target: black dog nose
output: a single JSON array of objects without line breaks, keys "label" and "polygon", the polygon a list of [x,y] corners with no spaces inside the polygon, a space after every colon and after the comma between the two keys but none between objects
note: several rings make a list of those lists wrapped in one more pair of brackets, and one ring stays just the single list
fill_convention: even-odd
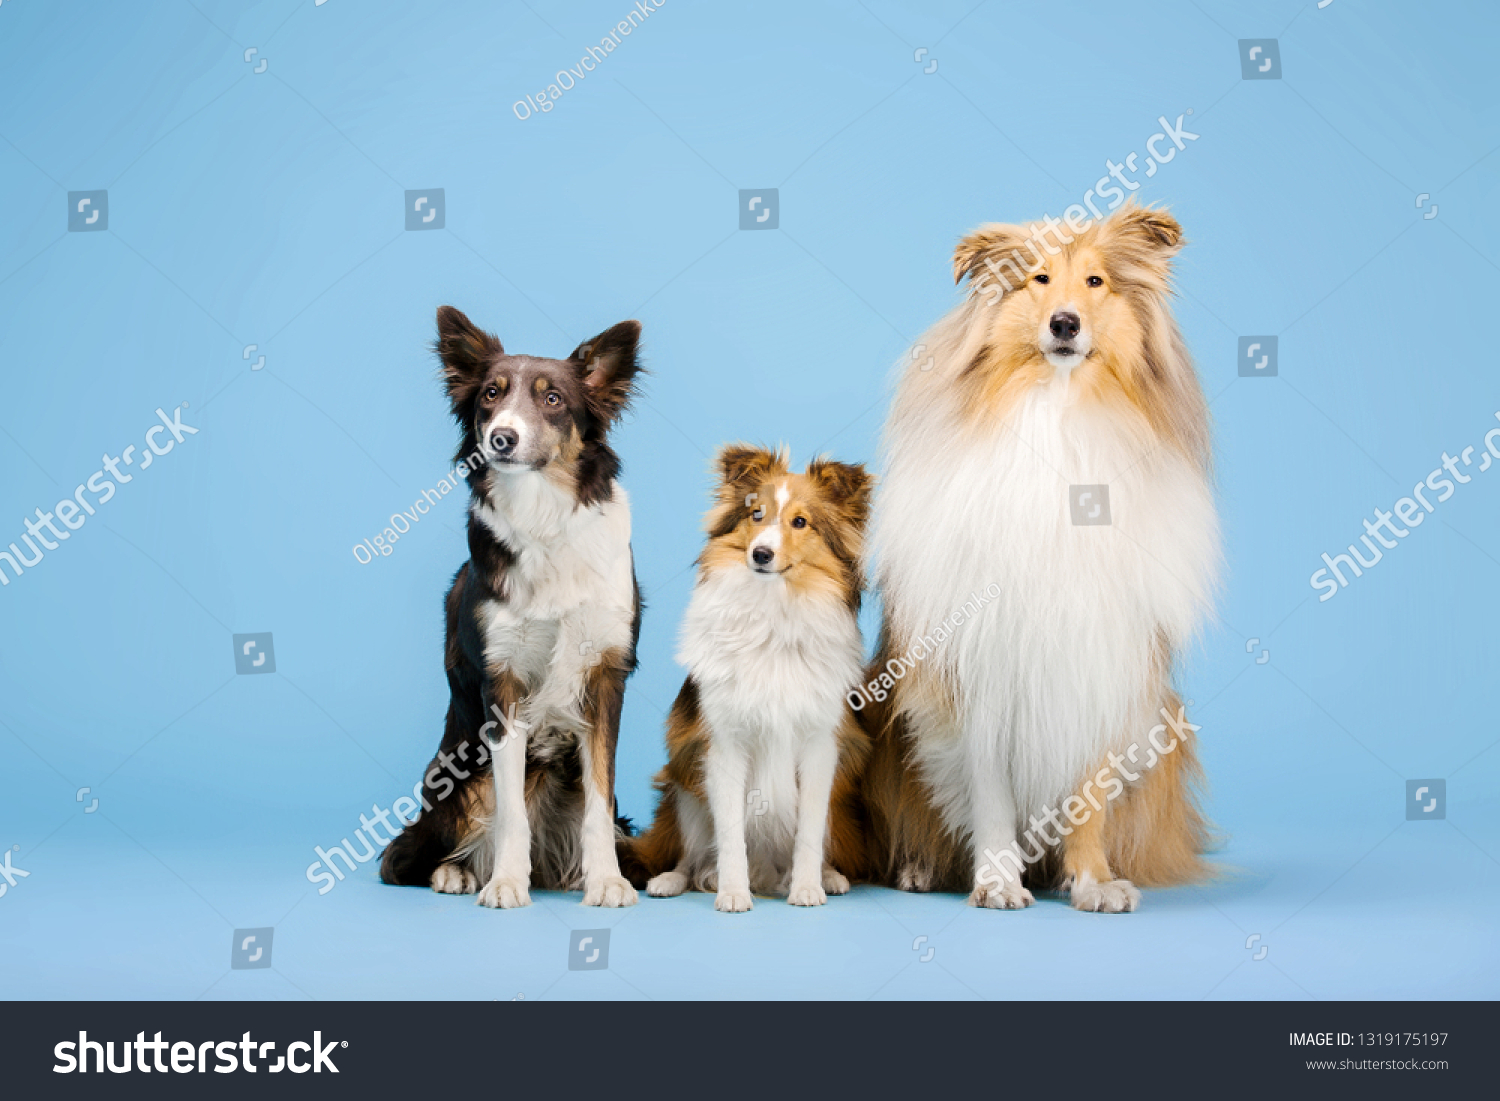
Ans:
[{"label": "black dog nose", "polygon": [[1080,319],[1077,314],[1069,311],[1058,311],[1051,316],[1049,326],[1051,332],[1054,337],[1064,340],[1071,340],[1077,336],[1081,327]]},{"label": "black dog nose", "polygon": [[490,449],[497,457],[505,457],[514,450],[518,443],[518,434],[514,429],[502,428],[493,432],[490,437]]},{"label": "black dog nose", "polygon": [[774,550],[766,546],[758,546],[752,552],[752,558],[755,563],[760,566],[764,566],[770,563],[774,557]]}]

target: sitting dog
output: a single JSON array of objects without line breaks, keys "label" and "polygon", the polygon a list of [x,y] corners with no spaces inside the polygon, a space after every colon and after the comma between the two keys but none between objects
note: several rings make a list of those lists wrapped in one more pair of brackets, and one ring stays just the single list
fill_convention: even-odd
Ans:
[{"label": "sitting dog", "polygon": [[816,460],[801,474],[790,473],[787,453],[730,445],[719,453],[717,499],[705,521],[709,536],[685,620],[679,657],[689,673],[667,720],[668,761],[655,780],[660,798],[651,829],[641,837],[622,840],[622,864],[653,897],[675,896],[690,888],[716,892],[715,908],[726,913],[751,910],[753,894],[786,893],[790,905],[813,906],[850,889],[844,873],[859,874],[862,834],[855,803],[856,776],[868,746],[844,699],[859,678],[863,650],[857,620],[862,584],[859,561],[872,481],[860,466]]},{"label": "sitting dog", "polygon": [[1209,612],[1219,558],[1217,520],[1210,486],[1208,417],[1199,382],[1170,310],[1170,262],[1182,245],[1182,230],[1171,215],[1131,204],[1069,236],[1058,223],[983,226],[957,245],[954,277],[971,283],[968,298],[920,339],[927,358],[904,371],[886,429],[887,467],[870,532],[885,613],[876,672],[896,668],[882,700],[861,714],[875,742],[864,790],[882,880],[906,890],[970,890],[971,905],[1018,909],[1034,901],[1025,884],[1064,887],[1079,910],[1117,912],[1136,909],[1141,885],[1172,885],[1202,877],[1207,828],[1191,790],[1198,773],[1192,727],[1171,684],[1176,656]]},{"label": "sitting dog", "polygon": [[635,668],[641,605],[632,563],[630,511],[607,434],[633,395],[640,324],[624,321],[582,344],[565,360],[507,354],[497,338],[476,328],[463,313],[446,305],[437,312],[437,348],[453,413],[464,435],[457,457],[471,489],[468,529],[469,556],[447,592],[445,665],[451,694],[444,736],[423,784],[423,812],[386,848],[380,872],[386,883],[425,885],[444,893],[474,893],[484,907],[528,906],[530,885],[561,890],[583,889],[586,906],[627,906],[638,898],[617,864],[613,773],[625,680]]}]

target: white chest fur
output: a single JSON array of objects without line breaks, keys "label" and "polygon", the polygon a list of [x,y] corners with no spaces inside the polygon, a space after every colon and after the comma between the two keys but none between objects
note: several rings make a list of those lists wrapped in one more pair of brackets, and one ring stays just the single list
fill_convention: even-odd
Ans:
[{"label": "white chest fur", "polygon": [[[1183,458],[1117,417],[1073,402],[1064,380],[1027,394],[1003,426],[965,436],[951,396],[909,405],[891,427],[888,472],[874,517],[872,540],[889,619],[907,645],[959,608],[971,593],[997,584],[1001,596],[962,626],[930,662],[958,692],[957,725],[919,716],[919,756],[949,755],[958,739],[987,748],[1010,779],[1022,813],[1062,797],[1113,748],[1145,736],[1150,724],[1135,730],[1157,704],[1148,696],[1160,682],[1162,658],[1188,639],[1208,609],[1218,560],[1217,524],[1207,480]],[[1069,507],[1070,485],[1108,484],[1110,525],[1075,526]]]},{"label": "white chest fur", "polygon": [[533,726],[532,737],[576,733],[582,721],[578,706],[585,675],[607,650],[629,646],[635,605],[630,545],[630,512],[625,491],[616,484],[611,501],[579,509],[572,498],[536,473],[496,475],[497,491],[472,507],[473,515],[517,556],[505,580],[506,602],[487,602],[481,609],[487,664],[513,671],[530,689],[527,719]]},{"label": "white chest fur", "polygon": [[832,729],[842,711],[844,696],[860,677],[861,643],[856,622],[841,600],[801,593],[778,578],[760,575],[747,568],[716,570],[695,588],[683,626],[678,658],[694,677],[714,736],[737,736],[755,739],[778,737],[798,738]]}]

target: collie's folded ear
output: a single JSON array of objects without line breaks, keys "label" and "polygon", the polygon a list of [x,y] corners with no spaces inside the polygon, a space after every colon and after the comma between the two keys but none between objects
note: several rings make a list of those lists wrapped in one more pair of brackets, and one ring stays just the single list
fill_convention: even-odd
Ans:
[{"label": "collie's folded ear", "polygon": [[965,275],[975,278],[977,268],[987,259],[997,265],[1006,260],[1014,267],[1019,261],[1017,251],[1028,242],[1030,232],[1027,226],[993,223],[979,228],[964,237],[956,247],[953,259],[955,283],[961,282]]},{"label": "collie's folded ear", "polygon": [[1106,224],[1118,238],[1154,250],[1159,250],[1168,258],[1180,250],[1185,242],[1181,226],[1173,216],[1165,210],[1142,207],[1132,200],[1111,216]]},{"label": "collie's folded ear", "polygon": [[443,375],[454,414],[462,418],[494,357],[503,354],[503,347],[496,337],[479,329],[458,309],[445,305],[437,310],[438,339],[434,346],[442,364]]},{"label": "collie's folded ear", "polygon": [[638,321],[629,320],[620,323],[579,345],[569,357],[581,375],[597,413],[606,424],[613,423],[625,410],[633,393],[636,376],[643,370],[638,363],[637,355],[641,326]]},{"label": "collie's folded ear", "polygon": [[847,522],[863,527],[868,517],[874,477],[866,471],[862,464],[850,464],[818,458],[808,466],[806,476],[814,484],[833,507],[837,508]]}]

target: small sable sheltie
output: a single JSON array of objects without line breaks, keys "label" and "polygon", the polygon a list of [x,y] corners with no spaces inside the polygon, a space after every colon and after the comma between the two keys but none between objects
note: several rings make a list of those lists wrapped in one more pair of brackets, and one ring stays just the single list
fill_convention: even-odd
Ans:
[{"label": "small sable sheltie", "polygon": [[978,591],[1000,595],[960,625],[943,647],[894,681],[887,699],[860,713],[874,742],[863,790],[878,878],[904,890],[970,890],[971,905],[1018,909],[1034,901],[1026,886],[1064,888],[1080,910],[1122,912],[1138,906],[1138,888],[1201,879],[1208,831],[1192,790],[1199,774],[1191,732],[1171,681],[1176,655],[1210,611],[1219,558],[1217,524],[1210,488],[1208,416],[1199,383],[1170,309],[1170,262],[1183,243],[1180,226],[1169,214],[1131,204],[1081,232],[1046,242],[1047,226],[987,225],[961,240],[955,255],[955,279],[970,279],[967,299],[920,339],[927,353],[908,362],[885,431],[886,464],[869,538],[885,612],[875,673],[907,654]]},{"label": "small sable sheltie", "polygon": [[660,798],[651,828],[641,837],[621,839],[621,866],[654,897],[676,896],[689,888],[716,892],[716,910],[741,913],[753,907],[752,894],[785,893],[791,905],[814,906],[850,889],[846,874],[860,875],[862,835],[854,790],[868,745],[844,698],[861,676],[862,648],[857,619],[862,587],[860,559],[872,480],[860,466],[816,459],[803,474],[790,473],[787,453],[729,445],[719,454],[716,502],[706,517],[708,538],[682,631],[679,658],[689,673],[667,719],[668,762],[655,779]]},{"label": "small sable sheltie", "polygon": [[472,490],[468,528],[469,556],[447,592],[445,665],[451,694],[443,739],[423,782],[423,812],[386,849],[380,870],[385,883],[429,886],[442,893],[477,893],[480,905],[507,908],[529,905],[529,886],[583,891],[585,905],[626,906],[638,897],[617,866],[614,767],[625,680],[635,667],[641,605],[633,568],[629,506],[607,435],[633,393],[640,325],[628,320],[585,342],[564,360],[507,354],[497,338],[476,328],[461,312],[446,305],[437,311],[438,351],[452,410],[464,434],[457,458]]}]

